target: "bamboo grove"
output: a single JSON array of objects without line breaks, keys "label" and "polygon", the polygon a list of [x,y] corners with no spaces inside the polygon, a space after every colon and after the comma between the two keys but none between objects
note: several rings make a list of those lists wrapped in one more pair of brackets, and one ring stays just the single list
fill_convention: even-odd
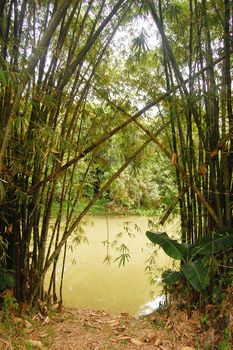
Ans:
[{"label": "bamboo grove", "polygon": [[[79,242],[82,238],[80,222],[91,207],[110,187],[113,182],[137,157],[141,156],[149,145],[169,159],[177,186],[177,197],[162,216],[159,222],[164,223],[175,207],[179,205],[183,242],[193,242],[218,228],[228,228],[232,226],[233,191],[232,174],[233,145],[232,138],[233,129],[231,77],[232,69],[232,1],[191,0],[183,1],[69,0],[65,1],[53,0],[2,0],[0,8],[0,116],[0,179],[0,233],[8,242],[7,268],[15,270],[15,295],[19,301],[30,303],[43,296],[43,284],[46,273],[50,273],[49,294],[56,294],[56,269],[58,257],[62,255],[64,269],[68,239],[75,236]],[[103,77],[108,66],[112,65],[114,52],[112,44],[116,32],[138,16],[153,21],[159,37],[155,46],[150,70],[163,76],[148,87],[146,83],[142,88],[148,102],[140,109],[132,103],[123,103],[127,96],[119,92],[119,84],[127,86],[135,84],[135,80],[124,76],[110,87],[104,81]],[[118,136],[128,132],[135,140],[122,157],[117,169],[110,171],[107,180],[98,185],[85,207],[78,211],[77,206],[84,196],[87,186],[97,186],[93,180],[97,170],[97,163],[105,160],[103,155],[112,147],[120,147]],[[53,213],[53,203],[58,198],[59,209]],[[141,40],[136,42],[138,50],[144,47],[142,35]],[[151,111],[152,116],[149,123],[144,114]],[[142,64],[139,57],[134,63],[138,67]],[[59,298],[62,302],[62,280]],[[143,52],[144,57],[152,53]]]}]

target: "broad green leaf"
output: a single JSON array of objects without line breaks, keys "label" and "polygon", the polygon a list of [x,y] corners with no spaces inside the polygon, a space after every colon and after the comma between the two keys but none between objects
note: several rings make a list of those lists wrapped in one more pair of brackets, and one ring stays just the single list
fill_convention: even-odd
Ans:
[{"label": "broad green leaf", "polygon": [[195,244],[193,244],[183,243],[183,244],[186,248],[186,252],[187,252],[185,256],[185,262],[189,262],[192,258],[193,254],[193,251],[195,248],[196,247]]},{"label": "broad green leaf", "polygon": [[192,287],[198,291],[200,291],[204,289],[208,286],[210,279],[209,273],[202,260],[198,258],[198,260],[186,264],[181,266],[181,270],[182,270],[186,278],[192,286]]},{"label": "broad green leaf", "polygon": [[178,260],[184,260],[187,255],[187,249],[184,245],[179,243],[175,240],[171,239],[165,232],[155,232],[147,231],[146,234],[149,240],[150,240],[154,243],[160,245],[166,254],[172,258]]},{"label": "broad green leaf", "polygon": [[162,279],[163,283],[167,284],[168,285],[173,285],[181,280],[182,276],[182,273],[178,271],[165,271],[162,275]]},{"label": "broad green leaf", "polygon": [[195,248],[194,248],[192,253],[193,257],[199,254],[200,255],[209,255],[219,253],[224,251],[228,249],[233,246],[233,234],[229,234],[227,233],[223,235],[223,234],[216,233],[214,236],[207,236],[203,237]]}]

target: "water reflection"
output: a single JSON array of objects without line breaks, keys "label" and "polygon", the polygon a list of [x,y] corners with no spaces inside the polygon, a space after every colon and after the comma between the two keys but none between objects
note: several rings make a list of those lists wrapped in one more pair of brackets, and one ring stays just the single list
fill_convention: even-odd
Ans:
[{"label": "water reflection", "polygon": [[165,297],[162,295],[157,297],[153,300],[152,300],[141,306],[139,311],[138,316],[151,314],[153,311],[161,307],[165,302]]},{"label": "water reflection", "polygon": [[[145,235],[146,230],[148,230],[148,219],[145,217],[129,216],[131,217],[117,216],[108,217],[107,222],[105,216],[88,216],[86,219],[88,224],[85,227],[89,244],[84,244],[75,247],[72,243],[73,250],[69,249],[67,259],[64,281],[63,294],[64,304],[68,306],[102,309],[113,312],[128,312],[132,315],[137,315],[141,306],[149,301],[151,288],[148,282],[148,277],[145,273],[146,261],[150,255],[152,250],[148,245],[149,242]],[[122,232],[125,232],[119,241],[130,248],[130,261],[123,267],[119,268],[117,263],[112,263],[109,265],[103,262],[106,255],[106,247],[103,243],[109,235],[109,242],[114,241],[116,235]],[[159,267],[167,267],[172,263],[162,251],[159,252],[156,262]],[[130,227],[131,232],[136,236],[131,239],[124,228],[126,221],[131,222]],[[157,297],[161,292],[161,288],[158,284],[152,287]],[[114,258],[120,255],[110,247],[109,254]],[[176,224],[169,226],[169,233],[174,234]],[[141,233],[139,232],[137,227],[140,227]]]}]

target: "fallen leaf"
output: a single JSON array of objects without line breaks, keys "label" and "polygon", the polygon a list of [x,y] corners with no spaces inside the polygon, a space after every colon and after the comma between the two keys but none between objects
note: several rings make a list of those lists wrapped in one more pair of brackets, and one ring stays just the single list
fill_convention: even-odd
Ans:
[{"label": "fallen leaf", "polygon": [[44,320],[43,325],[50,323],[50,319],[47,315],[46,318]]},{"label": "fallen leaf", "polygon": [[143,344],[144,343],[139,340],[134,338],[130,338],[130,342],[135,345],[138,346],[142,346]]},{"label": "fallen leaf", "polygon": [[114,343],[117,343],[118,339],[110,338],[110,341]]},{"label": "fallen leaf", "polygon": [[40,314],[42,313],[38,313],[31,319],[34,320],[42,320],[45,318]]},{"label": "fallen leaf", "polygon": [[111,327],[115,328],[113,327],[116,327],[120,325],[120,321],[114,320],[110,321],[108,323]]},{"label": "fallen leaf", "polygon": [[39,334],[39,337],[42,338],[48,337],[48,333],[47,332],[43,332]]},{"label": "fallen leaf", "polygon": [[52,307],[53,310],[57,310],[59,308],[59,304],[57,303],[56,305],[55,303]]},{"label": "fallen leaf", "polygon": [[124,325],[120,327],[116,327],[115,330],[119,332],[124,332],[126,327]]},{"label": "fallen leaf", "polygon": [[180,348],[180,350],[196,350],[192,347],[188,346],[183,346],[185,347]]},{"label": "fallen leaf", "polygon": [[64,322],[65,320],[66,319],[62,316],[58,316],[60,317],[56,317],[55,321],[58,322]]},{"label": "fallen leaf", "polygon": [[[0,345],[1,346],[0,349],[3,350],[1,349],[6,349],[13,350],[12,344],[9,342],[1,338],[0,337],[0,342],[1,340]],[[2,344],[4,344],[7,346],[2,348]]]},{"label": "fallen leaf", "polygon": [[117,336],[117,338],[116,336],[117,340],[129,340],[132,338],[129,336]]},{"label": "fallen leaf", "polygon": [[154,331],[150,332],[147,334],[147,338],[151,339],[150,340],[154,339],[157,335],[157,332],[152,332]]},{"label": "fallen leaf", "polygon": [[162,345],[161,345],[158,347],[162,350],[169,350],[166,348]]},{"label": "fallen leaf", "polygon": [[29,321],[25,320],[24,319],[24,324],[25,328],[31,328],[32,326],[32,325]]},{"label": "fallen leaf", "polygon": [[159,346],[161,343],[161,339],[158,338],[155,342],[154,344],[155,346]]}]

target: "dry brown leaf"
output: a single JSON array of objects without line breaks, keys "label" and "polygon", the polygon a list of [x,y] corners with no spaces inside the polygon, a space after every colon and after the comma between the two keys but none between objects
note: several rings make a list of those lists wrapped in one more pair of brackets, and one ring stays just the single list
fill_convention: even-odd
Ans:
[{"label": "dry brown leaf", "polygon": [[187,339],[191,339],[190,338],[193,334],[185,332],[183,332],[183,334]]},{"label": "dry brown leaf", "polygon": [[120,332],[124,332],[126,327],[123,325],[124,326],[113,328],[117,331]]},{"label": "dry brown leaf", "polygon": [[217,148],[213,150],[210,155],[211,159],[212,159],[217,156],[217,155],[219,151]]},{"label": "dry brown leaf", "polygon": [[104,324],[103,323],[105,322],[103,320],[97,319],[93,321],[97,322],[96,323]]},{"label": "dry brown leaf", "polygon": [[196,350],[192,347],[188,346],[183,346],[185,347],[181,347],[180,350]]},{"label": "dry brown leaf", "polygon": [[46,318],[44,320],[43,325],[50,323],[50,319],[47,315]]},{"label": "dry brown leaf", "polygon": [[0,338],[0,350],[8,349],[11,350],[13,349],[11,342],[5,341],[4,339]]},{"label": "dry brown leaf", "polygon": [[140,347],[141,346],[143,345],[143,342],[135,338],[130,338],[130,342],[135,345]]},{"label": "dry brown leaf", "polygon": [[161,339],[158,338],[155,342],[154,344],[155,346],[159,346],[161,343],[162,342]]},{"label": "dry brown leaf", "polygon": [[175,153],[173,153],[171,159],[171,161],[173,165],[177,164],[177,154]]},{"label": "dry brown leaf", "polygon": [[169,350],[166,348],[162,345],[161,345],[158,347],[162,350]]},{"label": "dry brown leaf", "polygon": [[9,223],[7,227],[7,233],[9,234],[13,233],[13,223]]},{"label": "dry brown leaf", "polygon": [[129,336],[117,336],[117,338],[116,336],[117,340],[129,340],[132,338]]},{"label": "dry brown leaf", "polygon": [[32,326],[32,325],[29,321],[25,320],[24,319],[24,324],[25,328],[31,328]]},{"label": "dry brown leaf", "polygon": [[59,304],[57,303],[56,305],[55,303],[52,307],[53,310],[57,310],[59,308]]},{"label": "dry brown leaf", "polygon": [[45,318],[40,314],[42,313],[38,313],[31,319],[34,320],[42,320]]},{"label": "dry brown leaf", "polygon": [[147,334],[147,338],[151,339],[150,340],[154,339],[157,335],[157,332],[152,331]]},{"label": "dry brown leaf", "polygon": [[189,324],[199,326],[200,325],[200,321],[197,319],[189,319],[188,322]]},{"label": "dry brown leaf", "polygon": [[118,340],[119,339],[110,338],[110,341],[116,343]]},{"label": "dry brown leaf", "polygon": [[47,337],[49,334],[47,332],[43,332],[39,334],[39,337],[42,338]]},{"label": "dry brown leaf", "polygon": [[120,325],[120,321],[114,320],[110,321],[108,323],[111,327],[115,328],[113,327],[116,327]]},{"label": "dry brown leaf", "polygon": [[208,170],[207,170],[206,166],[200,166],[198,171],[201,176],[203,177],[207,174]]}]

